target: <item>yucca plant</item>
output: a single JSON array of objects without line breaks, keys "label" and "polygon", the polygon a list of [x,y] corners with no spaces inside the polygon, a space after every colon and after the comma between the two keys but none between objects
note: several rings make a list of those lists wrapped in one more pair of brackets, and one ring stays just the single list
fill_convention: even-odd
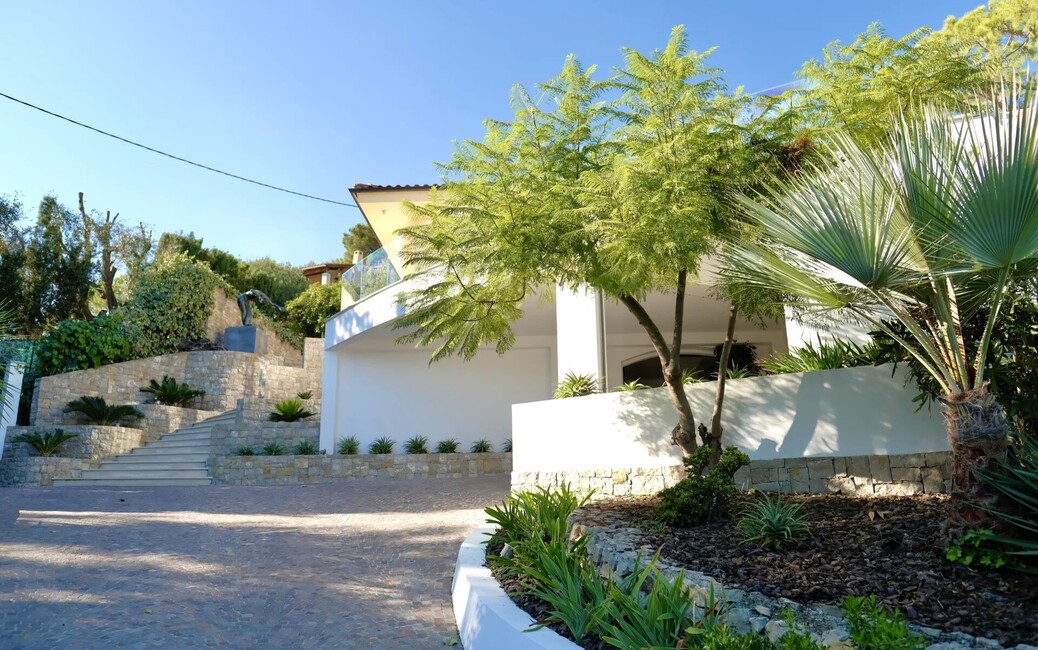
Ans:
[{"label": "yucca plant", "polygon": [[318,450],[315,444],[308,440],[302,440],[297,443],[294,450],[295,455],[317,455]]},{"label": "yucca plant", "polygon": [[597,380],[593,375],[587,374],[581,374],[567,373],[559,383],[556,388],[553,395],[554,399],[559,399],[590,395],[598,392],[598,384]]},{"label": "yucca plant", "polygon": [[97,425],[116,425],[124,420],[144,418],[144,414],[131,405],[108,405],[103,397],[83,396],[68,403],[64,409],[64,413],[78,413],[84,418]]},{"label": "yucca plant", "polygon": [[688,385],[698,383],[702,383],[707,380],[701,376],[695,371],[688,369],[683,369],[681,375],[681,380],[683,385]]},{"label": "yucca plant", "polygon": [[637,379],[618,385],[614,390],[616,392],[628,392],[647,389],[651,387],[642,383]]},{"label": "yucca plant", "polygon": [[768,371],[774,373],[796,373],[835,369],[865,365],[870,365],[877,353],[873,351],[875,345],[861,346],[853,342],[840,339],[826,341],[819,336],[815,342],[807,342],[803,345],[792,349],[789,353],[776,358],[763,361],[761,365]]},{"label": "yucca plant", "polygon": [[275,406],[275,411],[269,415],[269,420],[279,422],[293,422],[303,420],[316,414],[305,408],[302,401],[298,399],[288,399],[277,403]]},{"label": "yucca plant", "polygon": [[513,449],[512,440],[513,439],[509,438],[505,440],[502,446],[502,451],[508,453],[512,453]]},{"label": "yucca plant", "polygon": [[993,471],[979,470],[980,476],[999,492],[1004,498],[1005,505],[990,510],[995,517],[1011,525],[1012,532],[992,536],[992,540],[1004,545],[1006,554],[1017,556],[1033,565],[1038,561],[1038,438],[1020,435],[1015,441],[1011,461]]},{"label": "yucca plant", "polygon": [[[918,120],[901,119],[886,143],[869,149],[858,146],[849,134],[834,136],[827,162],[792,178],[774,180],[766,193],[737,199],[744,212],[761,230],[757,243],[732,243],[723,274],[735,291],[764,289],[789,296],[804,315],[835,314],[882,331],[900,344],[939,384],[952,455],[953,529],[962,529],[984,515],[970,504],[991,505],[991,497],[975,477],[974,470],[1005,460],[1008,426],[998,399],[988,392],[985,371],[991,336],[1009,285],[1038,271],[1038,99],[1029,91],[1021,98],[1012,91],[998,91],[979,108],[953,121],[944,111],[924,110]],[[982,307],[989,310],[980,340],[964,338],[961,323]]]},{"label": "yucca plant", "polygon": [[425,436],[415,436],[405,441],[405,452],[408,454],[428,454],[428,438]]},{"label": "yucca plant", "polygon": [[369,453],[374,454],[392,454],[395,445],[395,441],[386,436],[382,436],[374,441],[369,445]]},{"label": "yucca plant", "polygon": [[786,544],[791,544],[799,541],[810,535],[810,528],[800,514],[802,504],[785,503],[780,499],[773,500],[766,494],[763,499],[752,504],[741,516],[737,525],[745,540],[765,548],[777,549]]},{"label": "yucca plant", "polygon": [[254,456],[254,449],[250,446],[242,446],[238,448],[236,453],[238,456],[249,457]]},{"label": "yucca plant", "polygon": [[480,439],[473,443],[469,450],[473,453],[490,453],[493,449],[492,443],[491,443],[486,439]]},{"label": "yucca plant", "polygon": [[175,378],[164,375],[162,381],[150,380],[149,386],[138,390],[145,393],[150,393],[158,403],[171,406],[184,406],[193,399],[206,395],[204,390],[191,388],[187,383],[178,383]]},{"label": "yucca plant", "polygon": [[447,438],[449,439],[438,441],[436,448],[436,453],[456,453],[458,450],[460,442],[454,438]]},{"label": "yucca plant", "polygon": [[283,446],[275,441],[272,441],[265,444],[262,449],[265,454],[269,456],[279,456],[283,454],[284,450]]},{"label": "yucca plant", "polygon": [[299,399],[305,401],[312,399],[313,395],[312,391],[307,390],[307,391],[298,392],[297,397]]},{"label": "yucca plant", "polygon": [[354,436],[347,436],[339,441],[337,449],[338,453],[342,455],[355,455],[359,453],[360,445],[359,440]]},{"label": "yucca plant", "polygon": [[42,457],[49,457],[54,454],[63,443],[77,437],[78,434],[65,432],[61,429],[57,429],[53,432],[39,432],[23,433],[13,438],[13,442],[20,442],[28,444],[36,450]]}]

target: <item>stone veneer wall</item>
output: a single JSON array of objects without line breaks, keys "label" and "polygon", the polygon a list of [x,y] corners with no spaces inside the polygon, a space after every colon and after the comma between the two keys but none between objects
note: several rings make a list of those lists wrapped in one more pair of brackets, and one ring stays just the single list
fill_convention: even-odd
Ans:
[{"label": "stone veneer wall", "polygon": [[277,442],[284,450],[286,454],[291,454],[298,443],[302,441],[309,441],[316,447],[319,442],[319,422],[286,422],[252,421],[245,420],[234,423],[220,424],[212,427],[211,467],[216,459],[235,455],[242,446],[250,446],[256,454],[261,454],[263,446],[271,442]]},{"label": "stone veneer wall", "polygon": [[[280,397],[272,398],[247,398],[239,400],[238,407],[241,421],[255,423],[269,421],[269,415],[275,411],[275,405],[282,400],[296,399],[296,394],[291,394]],[[313,398],[303,402],[304,407],[316,414],[303,422],[307,424],[318,425],[321,406],[321,399]]]},{"label": "stone veneer wall", "polygon": [[65,432],[78,434],[77,438],[65,442],[58,450],[60,456],[42,457],[27,443],[16,443],[12,440],[21,433],[52,432],[54,427],[31,426],[27,427],[9,427],[0,464],[0,486],[51,485],[55,478],[78,478],[83,469],[99,467],[102,460],[129,452],[141,444],[142,431],[134,428],[91,425],[87,426],[71,425],[61,427]]},{"label": "stone veneer wall", "polygon": [[211,471],[214,484],[261,485],[301,484],[353,480],[372,480],[382,478],[417,479],[424,478],[457,478],[508,475],[511,471],[511,453],[486,453],[361,455],[269,456],[240,457],[236,456],[214,456]]},{"label": "stone veneer wall", "polygon": [[[753,488],[764,491],[810,493],[834,492],[863,495],[904,495],[947,492],[950,475],[950,452],[934,452],[922,454],[782,459],[751,462],[750,466],[739,470],[735,476],[736,483],[743,489]],[[655,468],[634,468],[547,472],[513,472],[511,481],[513,490],[530,489],[539,486],[550,487],[565,483],[583,493],[594,490],[594,498],[634,495],[651,495],[680,481],[686,475],[683,465]]]},{"label": "stone veneer wall", "polygon": [[68,402],[81,396],[102,396],[111,404],[141,403],[146,395],[139,392],[140,387],[146,387],[151,379],[160,380],[165,374],[207,392],[192,403],[204,410],[224,411],[236,408],[238,399],[249,397],[285,399],[305,390],[313,391],[316,399],[320,397],[321,377],[320,357],[303,368],[278,365],[269,358],[248,353],[217,351],[198,351],[178,353],[108,365],[98,368],[54,375],[38,379],[35,387],[31,423],[42,425],[60,425],[69,420],[63,409]]},{"label": "stone veneer wall", "polygon": [[[206,336],[215,343],[222,346],[224,342],[226,328],[241,326],[241,313],[237,305],[237,296],[228,296],[224,290],[218,287],[214,291],[213,301],[214,305],[213,311],[206,323]],[[282,340],[274,331],[264,325],[262,318],[254,319],[254,324],[267,334],[267,356],[275,357],[280,365],[299,367],[303,366],[303,358],[302,351],[296,348],[291,344]],[[253,314],[257,313],[254,307]]]},{"label": "stone veneer wall", "polygon": [[156,403],[135,405],[139,410],[145,414],[145,418],[135,421],[136,426],[142,430],[142,442],[149,442],[157,440],[164,434],[188,427],[198,422],[222,414],[222,410],[205,410],[164,405]]}]

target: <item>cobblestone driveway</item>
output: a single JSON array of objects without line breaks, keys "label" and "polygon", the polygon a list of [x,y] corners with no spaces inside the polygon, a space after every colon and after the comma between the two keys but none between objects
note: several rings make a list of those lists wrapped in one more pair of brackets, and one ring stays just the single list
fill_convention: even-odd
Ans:
[{"label": "cobblestone driveway", "polygon": [[449,590],[457,548],[468,531],[483,521],[482,508],[502,499],[507,490],[507,478],[357,482],[305,486],[261,487],[0,489],[0,648],[257,648],[441,648],[456,635]]}]

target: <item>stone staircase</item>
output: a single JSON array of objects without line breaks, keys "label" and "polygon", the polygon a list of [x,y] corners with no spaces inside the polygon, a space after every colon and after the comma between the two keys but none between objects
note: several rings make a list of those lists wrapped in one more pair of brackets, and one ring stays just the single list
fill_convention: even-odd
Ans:
[{"label": "stone staircase", "polygon": [[99,469],[83,470],[80,479],[54,479],[54,486],[108,486],[112,487],[135,486],[190,486],[211,484],[207,463],[210,456],[212,427],[217,424],[235,422],[238,413],[233,410],[162,436],[159,440],[148,443],[112,460],[103,461]]}]

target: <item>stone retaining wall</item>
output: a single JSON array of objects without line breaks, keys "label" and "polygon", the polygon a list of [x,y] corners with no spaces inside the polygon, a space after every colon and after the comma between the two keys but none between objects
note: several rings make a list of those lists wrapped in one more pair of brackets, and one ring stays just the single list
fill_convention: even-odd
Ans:
[{"label": "stone retaining wall", "polygon": [[219,415],[223,411],[215,410],[205,410],[163,405],[156,403],[140,404],[135,407],[145,414],[145,418],[135,421],[142,432],[142,442],[148,442],[157,440],[163,435],[192,425],[205,419]]},{"label": "stone retaining wall", "polygon": [[[753,462],[735,474],[735,479],[740,488],[776,492],[816,493],[835,492],[846,494],[912,495],[947,492],[950,475],[950,452],[934,452],[907,455],[777,459]],[[684,466],[669,467],[608,469],[569,471],[513,472],[511,482],[513,490],[531,489],[538,486],[550,487],[565,483],[583,493],[594,490],[593,499],[613,496],[652,495],[686,477]]]},{"label": "stone retaining wall", "polygon": [[29,426],[9,427],[0,462],[0,486],[50,486],[55,478],[78,478],[83,469],[99,467],[102,460],[113,458],[118,455],[128,453],[141,444],[142,431],[134,428],[90,425],[71,425],[60,427],[66,432],[79,434],[75,438],[64,443],[58,450],[60,456],[42,457],[27,443],[14,443],[13,439],[23,433],[45,433],[54,431],[54,427]]},{"label": "stone retaining wall", "polygon": [[42,425],[60,425],[69,419],[62,411],[68,402],[81,396],[103,396],[109,404],[139,404],[147,396],[138,389],[148,386],[151,379],[160,380],[167,375],[191,386],[206,391],[206,395],[195,400],[192,404],[204,410],[223,411],[234,409],[239,399],[249,397],[285,399],[305,390],[314,391],[315,398],[320,396],[321,366],[316,360],[305,368],[278,365],[269,358],[247,353],[219,351],[197,351],[158,356],[40,378],[35,386],[31,423]]},{"label": "stone retaining wall", "polygon": [[[270,398],[247,398],[239,400],[238,409],[242,421],[255,423],[267,422],[271,413],[275,412],[275,405],[280,401],[297,398],[296,393],[280,397]],[[313,398],[303,402],[304,408],[316,413],[302,422],[315,425],[319,423],[321,407],[321,399]]]},{"label": "stone retaining wall", "polygon": [[267,456],[242,457],[236,456],[213,456],[211,460],[211,472],[214,484],[255,485],[297,484],[352,480],[371,480],[381,478],[415,479],[422,478],[456,478],[507,475],[511,470],[511,453],[456,453],[452,454],[414,454],[367,455]]},{"label": "stone retaining wall", "polygon": [[236,455],[238,450],[244,446],[251,447],[256,454],[261,454],[263,446],[271,442],[277,442],[284,450],[285,454],[291,454],[298,443],[309,440],[315,447],[319,444],[319,422],[280,422],[258,421],[240,421],[235,423],[220,424],[212,427],[211,461],[218,458]]}]

